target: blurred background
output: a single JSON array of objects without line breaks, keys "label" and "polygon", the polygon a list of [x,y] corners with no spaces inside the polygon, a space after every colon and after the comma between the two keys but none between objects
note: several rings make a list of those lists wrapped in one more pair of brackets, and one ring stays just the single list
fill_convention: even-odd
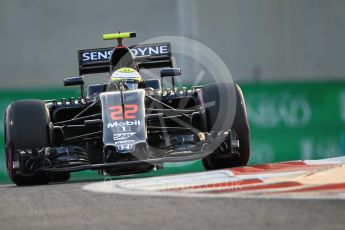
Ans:
[{"label": "blurred background", "polygon": [[[6,107],[13,99],[30,98],[51,99],[78,95],[78,90],[71,88],[67,89],[62,86],[63,78],[78,75],[77,49],[108,47],[113,43],[100,39],[103,33],[122,31],[137,31],[137,38],[126,42],[129,46],[157,36],[182,36],[196,40],[211,48],[225,63],[230,70],[235,81],[241,85],[246,99],[252,139],[252,149],[251,164],[257,163],[304,159],[315,159],[339,156],[345,153],[345,13],[345,1],[341,0],[213,0],[124,0],[61,0],[57,1],[39,0],[0,0],[0,111],[2,115]],[[192,83],[196,68],[186,68],[191,65],[186,58],[175,62],[184,69],[179,85]],[[0,177],[5,179],[3,141],[0,145]],[[197,162],[185,170],[202,170],[201,164]],[[3,139],[3,116],[1,116],[0,135]]]}]

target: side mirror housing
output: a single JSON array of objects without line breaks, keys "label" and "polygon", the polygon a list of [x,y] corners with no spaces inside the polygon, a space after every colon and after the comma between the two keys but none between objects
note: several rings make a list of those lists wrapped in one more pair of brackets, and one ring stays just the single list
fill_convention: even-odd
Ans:
[{"label": "side mirror housing", "polygon": [[76,77],[68,78],[64,79],[64,86],[80,86],[80,92],[81,98],[84,98],[84,76],[80,76]]},{"label": "side mirror housing", "polygon": [[165,68],[160,70],[160,74],[162,78],[165,77],[172,77],[181,75],[181,68]]},{"label": "side mirror housing", "polygon": [[166,77],[171,77],[171,81],[174,93],[175,91],[175,82],[174,77],[177,76],[181,75],[181,68],[165,68],[160,70],[160,74],[162,79],[161,88],[163,88],[163,78]]},{"label": "side mirror housing", "polygon": [[75,86],[80,85],[80,86],[84,85],[84,78],[83,76],[80,76],[76,77],[68,78],[64,79],[64,86]]}]

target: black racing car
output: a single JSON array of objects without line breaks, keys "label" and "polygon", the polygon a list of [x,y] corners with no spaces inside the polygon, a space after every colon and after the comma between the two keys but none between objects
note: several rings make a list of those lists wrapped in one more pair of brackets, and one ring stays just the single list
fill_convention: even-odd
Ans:
[{"label": "black racing car", "polygon": [[[70,173],[83,170],[97,170],[103,175],[119,175],[140,173],[162,168],[164,162],[191,161],[201,159],[207,170],[246,165],[250,154],[249,130],[244,99],[240,87],[232,82],[219,82],[196,87],[176,89],[173,78],[181,74],[181,70],[173,67],[170,43],[145,44],[127,47],[122,44],[123,39],[137,36],[135,32],[103,35],[103,39],[118,39],[118,45],[114,48],[106,48],[83,50],[78,51],[79,61],[79,77],[64,79],[64,86],[78,85],[82,90],[79,98],[43,101],[39,100],[21,100],[11,103],[7,108],[5,115],[5,149],[8,174],[16,185],[29,185],[44,184],[54,181],[65,181],[69,179]],[[109,71],[109,83],[88,85],[84,94],[84,75]],[[143,80],[138,71],[145,68],[161,68],[159,78]],[[163,89],[162,82],[165,77],[171,78],[173,87]]]}]

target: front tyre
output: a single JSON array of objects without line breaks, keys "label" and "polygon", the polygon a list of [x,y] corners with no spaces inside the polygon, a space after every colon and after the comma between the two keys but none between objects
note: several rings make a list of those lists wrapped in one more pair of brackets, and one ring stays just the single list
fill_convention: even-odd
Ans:
[{"label": "front tyre", "polygon": [[49,112],[44,102],[40,100],[20,100],[12,103],[8,106],[5,115],[5,122],[4,126],[6,163],[8,174],[12,181],[17,185],[36,185],[49,183],[50,179],[50,175],[46,173],[27,173],[23,174],[20,165],[20,157],[19,150],[30,150],[33,154],[38,148],[49,147],[51,142],[50,121]]},{"label": "front tyre", "polygon": [[208,170],[227,168],[247,165],[250,154],[250,138],[249,127],[244,97],[240,87],[236,84],[229,82],[224,83],[218,83],[207,85],[202,88],[204,103],[212,106],[206,106],[206,110],[208,131],[217,131],[229,128],[239,142],[239,149],[234,149],[226,142],[223,143],[209,155],[205,158],[203,160],[204,167]]}]

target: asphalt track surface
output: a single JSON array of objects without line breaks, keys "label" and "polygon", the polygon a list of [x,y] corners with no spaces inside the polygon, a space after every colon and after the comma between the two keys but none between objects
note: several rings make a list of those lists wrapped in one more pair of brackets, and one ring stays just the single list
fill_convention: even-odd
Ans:
[{"label": "asphalt track surface", "polygon": [[84,181],[77,181],[43,186],[25,187],[17,187],[13,185],[0,185],[0,229],[104,229],[160,229],[242,229],[246,230],[257,229],[345,229],[345,200],[329,199],[276,199],[258,198],[186,197],[171,197],[139,196],[90,192],[81,188],[90,182]]}]

